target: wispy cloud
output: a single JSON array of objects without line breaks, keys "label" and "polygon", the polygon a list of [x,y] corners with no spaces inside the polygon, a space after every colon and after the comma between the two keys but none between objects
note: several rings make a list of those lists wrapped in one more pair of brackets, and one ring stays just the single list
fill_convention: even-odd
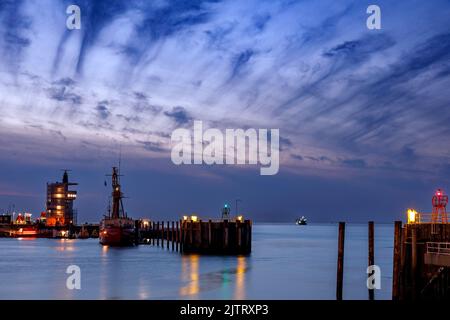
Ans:
[{"label": "wispy cloud", "polygon": [[[140,156],[147,157],[168,150],[171,130],[178,126],[191,126],[193,118],[218,126],[281,128],[283,165],[296,167],[300,163],[315,169],[326,167],[344,172],[348,169],[369,170],[391,164],[398,167],[413,165],[418,172],[427,172],[449,160],[449,152],[428,142],[436,140],[450,144],[448,103],[450,98],[447,88],[450,84],[450,32],[447,19],[450,4],[444,0],[434,3],[416,2],[417,6],[381,1],[385,19],[382,31],[369,31],[365,26],[365,6],[357,1],[336,2],[282,1],[78,1],[82,11],[82,30],[69,31],[65,27],[67,1],[2,1],[0,5],[0,52],[3,58],[0,63],[0,104],[3,132],[14,139],[14,134],[27,126],[30,135],[41,125],[40,139],[47,142],[57,135],[66,138],[66,144],[84,141],[85,150],[100,145],[128,144]],[[431,17],[426,24],[416,23],[421,16]]]}]

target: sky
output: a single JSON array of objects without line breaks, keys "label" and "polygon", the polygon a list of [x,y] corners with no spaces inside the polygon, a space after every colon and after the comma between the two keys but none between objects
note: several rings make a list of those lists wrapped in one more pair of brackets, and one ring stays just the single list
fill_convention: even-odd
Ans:
[{"label": "sky", "polygon": [[[405,210],[411,206],[423,212],[431,212],[431,197],[437,187],[450,190],[450,26],[450,1],[380,1],[282,0],[214,1],[0,0],[0,208],[3,212],[14,204],[16,210],[38,213],[45,209],[46,182],[61,180],[62,169],[71,169],[70,178],[78,183],[78,222],[97,222],[105,212],[110,191],[103,183],[120,158],[126,212],[136,218],[173,219],[193,212],[203,218],[218,218],[223,203],[229,203],[234,211],[238,199],[238,212],[255,221],[289,222],[304,214],[312,222],[365,222],[369,220],[388,222],[405,218]],[[195,120],[203,121],[205,127],[220,129],[275,128],[280,130],[280,171],[274,176],[261,176],[257,165],[174,165],[170,157],[172,132],[178,128],[191,129]],[[73,3],[81,8],[81,30],[68,30],[66,8]],[[381,10],[381,30],[369,30],[366,25],[368,5],[377,4]]]}]

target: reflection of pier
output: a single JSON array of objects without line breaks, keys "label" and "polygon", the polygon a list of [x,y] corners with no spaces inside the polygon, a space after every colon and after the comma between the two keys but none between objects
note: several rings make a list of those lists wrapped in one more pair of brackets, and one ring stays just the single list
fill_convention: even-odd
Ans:
[{"label": "reflection of pier", "polygon": [[[203,282],[201,272],[200,263],[202,256],[198,254],[191,254],[187,255],[183,255],[181,262],[181,279],[183,283],[183,287],[180,287],[179,293],[182,297],[193,298],[199,298],[199,293],[211,287],[211,274],[203,274]],[[236,300],[242,300],[246,298],[245,285],[245,280],[247,269],[247,256],[238,256],[235,261],[236,263],[236,268],[228,268],[223,270],[219,273],[214,272],[214,275],[220,276],[220,282],[217,284],[223,288],[225,294]],[[229,276],[235,276],[235,285],[234,289],[228,286],[233,282],[229,280]],[[203,259],[208,259],[208,257],[203,257]]]},{"label": "reflection of pier", "polygon": [[182,280],[187,282],[187,285],[180,288],[180,295],[185,296],[196,297],[200,290],[200,282],[199,265],[200,255],[191,254],[193,255],[182,256]]},{"label": "reflection of pier", "polygon": [[245,277],[247,270],[247,264],[246,260],[247,258],[243,256],[238,256],[237,259],[236,278],[236,282],[235,293],[233,298],[237,300],[244,300],[245,298]]}]

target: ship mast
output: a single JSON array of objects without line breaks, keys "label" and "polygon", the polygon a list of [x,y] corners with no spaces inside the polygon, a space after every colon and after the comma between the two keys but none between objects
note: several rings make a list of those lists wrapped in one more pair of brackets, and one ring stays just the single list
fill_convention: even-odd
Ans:
[{"label": "ship mast", "polygon": [[123,194],[121,190],[118,171],[117,167],[113,167],[112,180],[112,186],[113,190],[112,193],[112,207],[111,218],[114,219],[125,217],[124,209],[122,200],[123,196]]}]

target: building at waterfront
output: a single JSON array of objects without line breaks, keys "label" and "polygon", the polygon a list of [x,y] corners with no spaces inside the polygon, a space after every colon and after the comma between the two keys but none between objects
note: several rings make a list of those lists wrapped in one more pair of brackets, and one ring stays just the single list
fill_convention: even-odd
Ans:
[{"label": "building at waterfront", "polygon": [[1,214],[0,217],[0,225],[10,225],[12,222],[12,216],[9,214]]},{"label": "building at waterfront", "polygon": [[69,182],[68,174],[67,170],[64,172],[62,182],[47,183],[47,194],[46,217],[46,226],[68,226],[76,223],[76,211],[73,207],[73,202],[77,196],[77,192],[73,190],[69,190],[69,187],[77,185],[77,183]]}]

